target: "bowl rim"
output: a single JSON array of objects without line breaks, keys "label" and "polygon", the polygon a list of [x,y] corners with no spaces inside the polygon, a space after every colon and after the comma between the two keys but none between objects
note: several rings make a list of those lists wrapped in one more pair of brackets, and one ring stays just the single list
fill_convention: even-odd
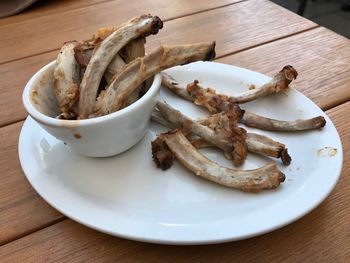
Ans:
[{"label": "bowl rim", "polygon": [[118,111],[102,116],[92,118],[88,119],[76,120],[69,120],[57,119],[46,115],[37,110],[30,99],[30,95],[34,86],[34,83],[39,79],[41,75],[56,63],[56,59],[44,66],[33,75],[27,83],[23,91],[22,96],[22,101],[25,108],[29,115],[39,122],[50,126],[59,127],[63,127],[88,126],[104,122],[108,120],[112,120],[125,115],[135,110],[141,106],[145,101],[149,100],[155,96],[159,90],[161,85],[161,74],[159,73],[155,74],[152,84],[148,91],[139,99],[135,102],[128,106]]}]

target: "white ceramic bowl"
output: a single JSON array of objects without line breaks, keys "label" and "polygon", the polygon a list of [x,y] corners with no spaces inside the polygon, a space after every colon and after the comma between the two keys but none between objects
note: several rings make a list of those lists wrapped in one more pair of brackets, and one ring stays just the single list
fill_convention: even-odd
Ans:
[{"label": "white ceramic bowl", "polygon": [[42,128],[58,139],[64,142],[75,151],[83,155],[94,157],[104,157],[118,154],[130,148],[138,142],[144,135],[148,128],[151,114],[156,102],[157,97],[161,83],[161,78],[160,74],[155,75],[154,80],[148,92],[137,101],[129,106],[121,110],[108,115],[90,119],[80,120],[63,120],[54,118],[60,113],[52,90],[53,80],[53,73],[55,62],[51,62],[38,71],[29,81],[26,86],[23,93],[23,103],[27,111],[32,118],[39,123]]}]

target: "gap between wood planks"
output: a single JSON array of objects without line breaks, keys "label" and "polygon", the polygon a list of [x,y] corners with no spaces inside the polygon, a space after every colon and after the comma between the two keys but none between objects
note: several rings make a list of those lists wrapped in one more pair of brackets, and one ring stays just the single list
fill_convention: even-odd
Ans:
[{"label": "gap between wood planks", "polygon": [[232,52],[219,56],[215,57],[214,61],[215,60],[218,59],[232,55],[245,51],[251,49],[268,44],[279,40],[294,36],[302,33],[316,29],[320,27],[321,26],[318,25],[302,30],[291,34],[287,36],[284,36],[278,37],[272,40],[270,40],[263,42],[238,50]]},{"label": "gap between wood planks", "polygon": [[0,243],[0,246],[2,246],[17,240],[32,234],[38,231],[42,230],[46,228],[54,225],[65,220],[70,219],[63,215],[62,213],[62,217],[55,219],[40,226],[18,235],[14,238],[8,239]]}]

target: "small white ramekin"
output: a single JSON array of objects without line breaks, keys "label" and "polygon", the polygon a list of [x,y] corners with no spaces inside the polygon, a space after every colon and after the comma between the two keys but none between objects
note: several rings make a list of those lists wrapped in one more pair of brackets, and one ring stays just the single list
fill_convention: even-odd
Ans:
[{"label": "small white ramekin", "polygon": [[23,103],[25,108],[31,117],[44,129],[59,140],[63,141],[75,151],[83,155],[94,157],[104,157],[118,154],[130,148],[143,138],[148,128],[151,114],[156,103],[157,98],[161,83],[161,78],[160,74],[155,75],[153,82],[147,93],[143,95],[140,99],[127,107],[111,114],[95,118],[80,120],[63,120],[54,118],[60,113],[52,90],[53,80],[53,73],[55,62],[51,62],[39,70],[28,82],[23,92]]}]

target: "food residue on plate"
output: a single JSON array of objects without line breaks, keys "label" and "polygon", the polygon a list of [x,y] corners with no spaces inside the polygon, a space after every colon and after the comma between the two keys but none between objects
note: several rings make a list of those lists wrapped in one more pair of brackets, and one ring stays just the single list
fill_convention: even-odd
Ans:
[{"label": "food residue on plate", "polygon": [[318,150],[317,153],[318,157],[332,157],[336,155],[337,153],[337,149],[332,147],[327,146],[325,147],[324,147]]},{"label": "food residue on plate", "polygon": [[256,87],[254,84],[251,84],[248,86],[249,90],[253,90],[257,88]]}]

